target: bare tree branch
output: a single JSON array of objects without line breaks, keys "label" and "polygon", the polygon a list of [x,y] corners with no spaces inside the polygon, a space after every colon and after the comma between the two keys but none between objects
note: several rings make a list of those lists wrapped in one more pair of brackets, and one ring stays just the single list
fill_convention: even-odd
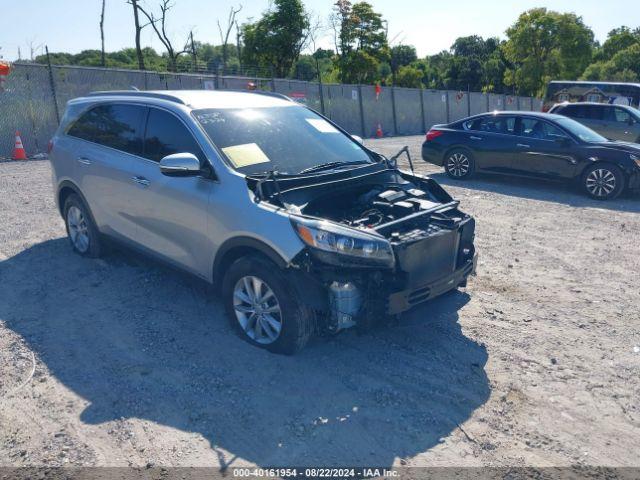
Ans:
[{"label": "bare tree branch", "polygon": [[136,8],[149,20],[147,25],[151,25],[157,37],[166,49],[169,59],[168,70],[176,72],[177,68],[177,60],[180,55],[188,52],[188,38],[183,50],[177,52],[168,34],[166,25],[167,23],[168,12],[173,8],[174,4],[169,0],[161,0],[159,5],[160,11],[160,16],[158,19],[153,12],[148,11],[136,0],[128,0],[136,2]]},{"label": "bare tree branch", "polygon": [[226,26],[226,30],[223,31],[219,18],[217,21],[218,28],[222,45],[223,61],[223,67],[226,71],[228,60],[228,48],[229,38],[234,25],[237,27],[237,23],[236,18],[237,14],[243,9],[241,4],[237,10],[232,6],[229,13]]}]

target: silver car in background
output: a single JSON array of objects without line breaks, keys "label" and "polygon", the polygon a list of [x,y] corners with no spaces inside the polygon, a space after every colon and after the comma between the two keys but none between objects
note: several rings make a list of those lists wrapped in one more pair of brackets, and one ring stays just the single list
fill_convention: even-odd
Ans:
[{"label": "silver car in background", "polygon": [[99,257],[107,238],[113,239],[174,265],[220,287],[230,322],[244,340],[274,352],[290,354],[302,348],[314,333],[329,334],[354,326],[363,329],[464,284],[475,269],[474,220],[458,209],[458,204],[434,180],[397,169],[395,162],[365,148],[361,142],[321,115],[280,95],[263,93],[188,91],[162,92],[99,92],[69,102],[63,120],[50,145],[56,200],[74,250],[84,256]]},{"label": "silver car in background", "polygon": [[583,124],[608,139],[634,143],[640,143],[640,111],[630,106],[598,103],[579,102],[581,103],[563,103],[554,105],[548,112],[551,113],[562,115],[573,119]]}]

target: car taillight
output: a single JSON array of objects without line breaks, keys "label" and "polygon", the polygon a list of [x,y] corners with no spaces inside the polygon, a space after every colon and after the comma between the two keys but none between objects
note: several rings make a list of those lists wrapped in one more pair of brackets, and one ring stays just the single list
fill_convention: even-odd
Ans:
[{"label": "car taillight", "polygon": [[444,132],[443,132],[439,130],[429,130],[426,135],[426,141],[431,141],[440,136],[443,135]]},{"label": "car taillight", "polygon": [[54,146],[54,142],[52,138],[48,143],[47,149],[47,153],[50,154],[51,154],[52,151]]}]

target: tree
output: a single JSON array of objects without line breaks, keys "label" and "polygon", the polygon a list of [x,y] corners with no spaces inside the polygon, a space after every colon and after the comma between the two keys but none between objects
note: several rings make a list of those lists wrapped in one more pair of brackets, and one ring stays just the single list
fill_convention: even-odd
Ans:
[{"label": "tree", "polygon": [[142,51],[140,37],[141,39],[141,32],[144,27],[140,25],[138,10],[138,0],[128,0],[128,3],[132,5],[133,11],[135,33],[135,37],[136,53],[138,61],[138,66],[139,70],[145,70],[145,66],[144,59]]},{"label": "tree", "polygon": [[301,0],[274,0],[274,7],[263,14],[257,22],[244,24],[242,28],[244,43],[242,57],[244,63],[265,68],[273,68],[274,75],[281,77],[287,76],[305,44],[310,26],[309,17],[305,10]]},{"label": "tree", "polygon": [[365,1],[353,4],[347,0],[338,0],[334,5],[334,11],[330,19],[330,23],[333,29],[341,81],[345,83],[372,82],[376,80],[378,76],[377,72],[381,63],[389,60],[389,51],[385,26],[382,15],[374,11],[371,5]]},{"label": "tree", "polygon": [[226,72],[228,61],[229,56],[228,49],[229,39],[231,32],[232,28],[236,25],[236,15],[243,9],[241,4],[237,10],[232,6],[229,13],[226,26],[224,32],[221,25],[219,20],[217,21],[220,37],[222,44],[222,58],[223,68]]},{"label": "tree", "polygon": [[397,72],[395,81],[394,85],[401,87],[414,88],[422,88],[422,74],[421,70],[413,66],[409,65],[405,65],[400,67]]},{"label": "tree", "polygon": [[168,58],[168,70],[173,72],[177,71],[177,58],[188,51],[188,40],[182,50],[176,50],[167,32],[166,24],[169,11],[173,8],[174,4],[169,0],[161,0],[159,5],[160,15],[158,18],[154,12],[149,12],[144,8],[135,0],[130,0],[135,2],[137,10],[141,12],[148,20],[148,25],[151,25],[157,37],[164,46],[167,52]]},{"label": "tree", "polygon": [[417,55],[415,47],[408,45],[396,45],[390,49],[390,64],[391,70],[393,75],[395,75],[401,67],[409,65],[417,60]]},{"label": "tree", "polygon": [[594,46],[594,33],[583,22],[582,18],[572,13],[560,13],[541,8],[536,8],[522,13],[518,19],[506,32],[508,38],[503,47],[505,57],[510,64],[505,73],[505,83],[515,88],[519,93],[529,95],[541,95],[544,91],[546,83],[553,78],[576,79],[590,63]]},{"label": "tree", "polygon": [[623,26],[612,30],[608,34],[607,39],[594,56],[595,61],[608,61],[616,54],[632,46],[632,45],[640,43],[640,28],[632,31],[629,27]]},{"label": "tree", "polygon": [[102,0],[101,13],[99,25],[101,38],[101,66],[104,67],[106,66],[105,53],[104,29],[105,7],[106,0]]}]

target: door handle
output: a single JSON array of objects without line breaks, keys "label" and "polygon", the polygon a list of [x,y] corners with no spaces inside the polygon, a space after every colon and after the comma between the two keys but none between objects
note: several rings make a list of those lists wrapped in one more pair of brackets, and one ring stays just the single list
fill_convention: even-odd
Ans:
[{"label": "door handle", "polygon": [[517,147],[526,148],[530,148],[530,145],[518,143],[517,146]]},{"label": "door handle", "polygon": [[78,162],[84,165],[91,165],[92,161],[88,158],[83,156],[81,156],[77,158],[77,160]]},{"label": "door handle", "polygon": [[141,186],[146,187],[150,185],[150,181],[144,177],[139,176],[135,176],[131,178],[134,182]]},{"label": "door handle", "polygon": [[472,140],[482,140],[482,138],[481,137],[473,136],[468,137]]}]

